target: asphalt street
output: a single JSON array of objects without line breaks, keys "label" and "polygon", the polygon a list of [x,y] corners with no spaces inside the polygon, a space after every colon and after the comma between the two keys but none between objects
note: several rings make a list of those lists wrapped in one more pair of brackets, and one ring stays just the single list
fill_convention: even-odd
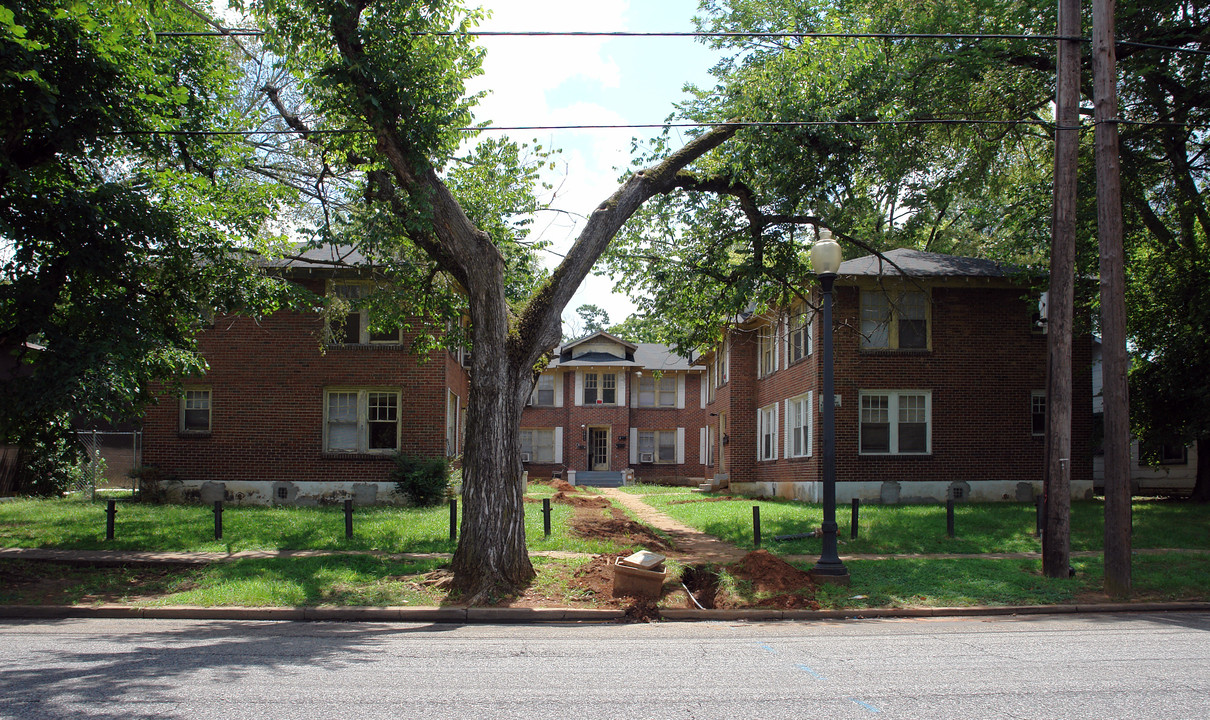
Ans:
[{"label": "asphalt street", "polygon": [[1210,718],[1210,613],[1139,614],[753,623],[735,622],[523,626],[75,619],[0,622],[0,718],[325,718],[867,718]]}]

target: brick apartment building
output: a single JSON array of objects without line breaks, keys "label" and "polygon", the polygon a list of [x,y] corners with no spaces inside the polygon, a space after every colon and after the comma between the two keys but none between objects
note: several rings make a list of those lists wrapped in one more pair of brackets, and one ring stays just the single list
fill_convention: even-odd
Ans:
[{"label": "brick apartment building", "polygon": [[[185,379],[179,389],[164,387],[159,402],[146,410],[143,425],[143,463],[175,481],[168,489],[182,499],[277,504],[308,504],[353,498],[365,503],[398,502],[389,474],[396,451],[423,456],[460,455],[468,379],[461,352],[439,350],[419,358],[409,350],[413,338],[402,332],[371,334],[366,309],[350,313],[337,336],[331,334],[322,315],[282,310],[267,317],[219,316],[201,335],[198,348],[210,367],[203,377]],[[360,273],[323,262],[329,249],[311,250],[302,260],[283,261],[272,269],[316,293],[355,298],[365,292],[367,282]]]},{"label": "brick apartment building", "polygon": [[672,353],[669,346],[654,344],[632,344],[602,331],[560,347],[557,355],[541,375],[521,420],[522,459],[531,476],[547,477],[567,472],[570,479],[588,477],[585,473],[623,473],[631,469],[638,481],[677,484],[699,484],[707,474],[706,437],[707,418],[701,386],[703,369]]},{"label": "brick apartment building", "polygon": [[[1044,456],[1046,337],[1037,319],[1036,288],[993,262],[897,249],[886,255],[908,275],[872,257],[845,261],[837,278],[835,353],[838,499],[902,502],[960,498],[1026,499],[1040,488]],[[144,464],[157,466],[186,499],[295,504],[356,498],[361,502],[396,502],[388,475],[395,451],[423,455],[460,455],[467,380],[460,353],[440,349],[421,359],[410,353],[407,335],[371,335],[364,312],[351,314],[340,338],[329,337],[321,314],[282,311],[266,318],[218,317],[199,342],[210,371],[165,392],[144,419]],[[603,332],[566,344],[541,375],[521,421],[521,459],[532,477],[632,472],[638,481],[692,484],[707,480],[739,492],[819,500],[821,475],[819,319],[805,306],[747,318],[731,330],[722,346],[689,363],[661,345],[632,344]],[[283,263],[279,271],[313,291],[356,297],[363,282],[355,273],[304,259]],[[1073,416],[1072,495],[1092,492],[1091,413]],[[1081,336],[1074,351],[1073,407],[1091,408],[1090,338]]]},{"label": "brick apartment building", "polygon": [[[837,492],[840,503],[852,498],[887,503],[956,499],[1027,500],[1040,490],[1043,476],[1047,339],[1038,315],[1037,286],[995,262],[896,249],[885,255],[897,268],[870,255],[841,264],[834,294]],[[822,498],[821,357],[814,344],[822,329],[810,308],[796,306],[762,316],[751,316],[729,333],[723,345],[700,359],[707,367],[707,408],[713,424],[707,431],[716,477],[737,492],[818,501]],[[1091,412],[1073,414],[1071,476],[1073,497],[1092,494]],[[1073,408],[1091,408],[1091,336],[1077,336],[1073,353]]]}]

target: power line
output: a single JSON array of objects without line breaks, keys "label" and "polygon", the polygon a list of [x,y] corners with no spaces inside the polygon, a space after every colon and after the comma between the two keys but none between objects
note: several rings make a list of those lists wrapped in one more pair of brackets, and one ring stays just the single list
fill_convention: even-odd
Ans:
[{"label": "power line", "polygon": [[[1069,127],[1056,125],[1052,122],[1034,119],[1002,120],[955,119],[937,118],[932,119],[876,120],[859,120],[845,121],[833,120],[766,122],[762,121],[650,123],[615,124],[525,125],[465,127],[453,128],[457,132],[472,133],[518,131],[566,131],[589,130],[693,128],[721,127],[758,128],[832,127],[944,126],[973,125],[1011,127],[1032,125],[1061,130],[1084,130],[1095,126],[1095,122]],[[374,130],[311,130],[304,133],[291,130],[161,130],[113,131],[105,134],[111,136],[132,136],[155,135],[188,137],[193,136],[268,136],[291,135],[372,135]],[[1210,124],[1115,119],[1111,122],[1142,127],[1187,127],[1193,129],[1210,128]]]},{"label": "power line", "polygon": [[[1065,41],[1074,40],[1089,44],[1091,39],[1079,36],[1032,34],[928,33],[875,33],[771,32],[708,32],[694,31],[670,32],[609,31],[418,31],[407,34],[412,36],[459,37],[467,36],[488,37],[594,37],[617,38],[668,38],[775,39],[883,39],[954,40],[961,41],[982,40]],[[220,31],[164,31],[156,33],[157,37],[257,37],[265,35],[263,30],[240,28]],[[1210,50],[1162,45],[1126,40],[1115,40],[1117,45],[1175,52],[1210,55]]]}]

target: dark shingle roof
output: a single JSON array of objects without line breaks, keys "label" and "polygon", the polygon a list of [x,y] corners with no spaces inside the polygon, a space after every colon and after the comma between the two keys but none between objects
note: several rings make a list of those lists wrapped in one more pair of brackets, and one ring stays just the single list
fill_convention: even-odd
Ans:
[{"label": "dark shingle roof", "polygon": [[884,257],[899,267],[903,272],[874,254],[842,262],[839,271],[840,276],[870,276],[887,275],[896,276],[905,273],[910,276],[923,277],[966,277],[1007,278],[1021,273],[1020,267],[985,259],[960,257],[908,249],[896,249],[883,253]]}]

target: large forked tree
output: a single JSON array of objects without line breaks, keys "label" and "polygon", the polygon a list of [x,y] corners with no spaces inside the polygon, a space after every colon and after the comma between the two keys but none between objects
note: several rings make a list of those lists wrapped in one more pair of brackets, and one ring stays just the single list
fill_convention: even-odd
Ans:
[{"label": "large forked tree", "polygon": [[[322,129],[337,128],[345,133],[348,165],[364,173],[367,200],[388,209],[396,224],[395,243],[422,251],[436,267],[459,285],[469,308],[473,354],[466,423],[466,450],[463,457],[463,521],[453,564],[455,586],[472,602],[525,585],[534,576],[525,541],[522,472],[517,435],[521,413],[535,381],[561,337],[561,313],[591,268],[624,223],[648,198],[676,187],[679,173],[738,132],[728,125],[703,131],[682,148],[650,167],[631,173],[614,194],[593,210],[564,260],[524,303],[509,302],[508,259],[492,234],[473,223],[442,175],[465,135],[458,130],[469,123],[474,98],[464,97],[463,81],[478,70],[481,56],[466,35],[477,18],[452,1],[403,2],[263,0],[249,5],[266,26],[266,42],[298,77],[307,108]],[[493,181],[506,185],[513,179],[499,176]]]},{"label": "large forked tree", "polygon": [[[0,376],[0,440],[28,448],[44,470],[49,466],[46,448],[67,449],[68,418],[131,418],[148,398],[148,380],[201,369],[205,365],[194,349],[194,338],[206,315],[216,310],[264,312],[280,301],[279,285],[258,272],[245,250],[266,236],[263,227],[283,198],[281,186],[243,172],[253,155],[240,140],[216,131],[240,129],[250,118],[239,106],[239,70],[222,42],[214,38],[157,42],[156,31],[195,32],[208,29],[192,3],[46,0],[0,4],[0,359],[25,366],[21,382]],[[50,471],[36,473],[26,490],[50,492],[56,488]]]}]

